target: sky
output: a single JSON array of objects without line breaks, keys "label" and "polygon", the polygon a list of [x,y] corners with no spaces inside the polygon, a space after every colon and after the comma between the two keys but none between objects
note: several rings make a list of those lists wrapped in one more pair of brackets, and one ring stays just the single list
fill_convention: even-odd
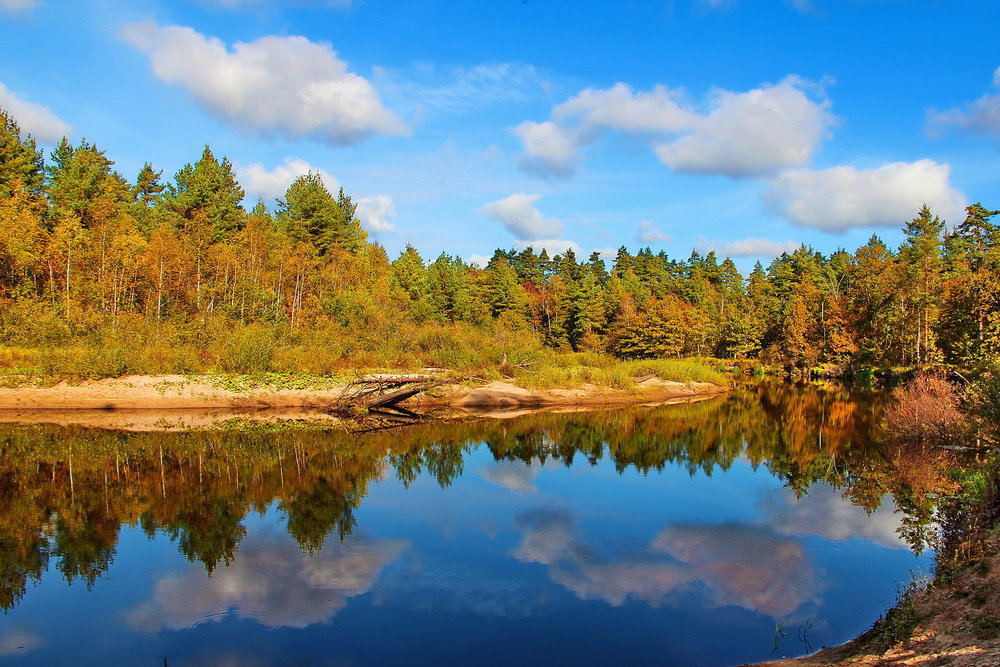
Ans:
[{"label": "sky", "polygon": [[498,248],[574,249],[580,255],[648,246],[682,259],[695,250],[733,257],[742,270],[805,243],[822,252],[857,248],[876,232],[893,246],[901,242],[901,225],[926,203],[952,227],[970,202],[1000,209],[1000,53],[992,37],[1000,27],[997,0],[475,0],[0,0],[0,104],[48,150],[64,135],[96,143],[130,181],[147,160],[170,177],[208,146],[234,164],[250,205],[261,197],[271,206],[297,175],[318,170],[331,190],[342,186],[359,204],[358,214],[370,235],[395,256],[410,242],[429,260],[444,252],[477,262]]}]

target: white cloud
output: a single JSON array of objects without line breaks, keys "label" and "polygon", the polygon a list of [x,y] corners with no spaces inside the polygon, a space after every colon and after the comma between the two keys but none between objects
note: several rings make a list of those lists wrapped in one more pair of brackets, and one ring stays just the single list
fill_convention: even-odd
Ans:
[{"label": "white cloud", "polygon": [[269,200],[283,197],[291,183],[297,178],[312,172],[318,173],[321,177],[326,188],[334,194],[338,191],[340,184],[336,178],[324,170],[316,168],[303,160],[295,158],[286,158],[284,163],[268,171],[262,164],[253,164],[243,167],[236,167],[238,179],[247,192],[248,196],[259,197]]},{"label": "white cloud", "polygon": [[26,14],[38,6],[38,0],[0,0],[0,12],[6,13],[11,15]]},{"label": "white cloud", "polygon": [[205,36],[188,27],[176,26],[161,27],[151,21],[127,24],[120,33],[125,41],[149,57],[153,73],[165,83],[180,86],[207,111],[247,132],[295,137],[315,137],[334,145],[352,144],[373,135],[402,135],[409,132],[403,123],[383,106],[375,89],[367,79],[347,71],[347,64],[339,59],[329,44],[313,42],[301,36],[266,36],[252,42],[235,43],[230,50],[220,39]]},{"label": "white cloud", "polygon": [[59,118],[49,109],[42,105],[28,101],[0,82],[0,106],[8,112],[17,122],[23,132],[44,143],[55,144],[64,136],[72,135],[72,129],[69,124]]},{"label": "white cloud", "polygon": [[[986,134],[1000,136],[1000,93],[986,94],[970,104],[964,109],[954,109],[943,112],[931,111],[928,116],[928,127],[933,131],[952,125]],[[995,88],[1000,88],[1000,66],[994,71],[993,84]]]},{"label": "white cloud", "polygon": [[766,85],[741,94],[720,90],[713,92],[710,112],[692,125],[691,132],[675,140],[659,144],[655,150],[662,162],[674,170],[687,173],[718,174],[734,177],[760,176],[774,173],[784,168],[807,164],[835,120],[825,99],[815,100],[810,97],[802,80],[796,77],[788,77],[776,85]]},{"label": "white cloud", "polygon": [[522,250],[531,247],[538,253],[544,248],[550,257],[563,254],[568,250],[572,249],[575,255],[580,258],[583,252],[581,247],[575,242],[570,240],[554,239],[535,239],[530,241],[517,240],[514,244],[515,249]]},{"label": "white cloud", "polygon": [[718,89],[711,91],[704,109],[685,100],[682,91],[656,86],[648,92],[638,92],[621,82],[607,89],[586,89],[553,109],[550,120],[542,122],[526,121],[512,130],[522,141],[523,153],[519,161],[521,169],[547,176],[567,176],[576,170],[582,158],[581,150],[609,132],[621,132],[650,147],[665,165],[678,172],[716,174],[734,177],[756,177],[770,175],[782,169],[808,163],[836,120],[830,110],[830,103],[820,87],[796,76],[789,76],[776,84],[766,84],[743,93]]},{"label": "white cloud", "polygon": [[556,218],[544,218],[534,204],[541,196],[536,194],[515,193],[505,198],[487,204],[479,211],[484,215],[501,223],[520,241],[533,241],[561,233],[563,224]]},{"label": "white cloud", "polygon": [[568,131],[551,121],[546,121],[539,123],[532,121],[525,121],[511,131],[521,139],[524,151],[523,155],[519,158],[519,166],[525,171],[544,176],[567,177],[576,171],[582,157],[578,150],[576,141]]},{"label": "white cloud", "polygon": [[392,232],[396,230],[389,218],[396,217],[396,211],[391,197],[384,195],[376,195],[357,200],[357,206],[356,215],[366,230],[370,232]]},{"label": "white cloud", "polygon": [[627,84],[617,83],[608,89],[585,89],[569,100],[553,108],[552,118],[563,124],[572,119],[577,119],[581,132],[588,137],[605,130],[614,130],[642,134],[658,134],[679,132],[691,127],[697,120],[696,114],[681,107],[678,101],[680,94],[661,85],[654,86],[651,91],[637,93]]},{"label": "white cloud", "polygon": [[785,241],[781,242],[760,238],[748,238],[721,243],[706,241],[696,242],[696,249],[700,252],[705,253],[713,251],[721,257],[774,257],[786,252],[791,253],[798,249],[801,243],[792,241]]},{"label": "white cloud", "polygon": [[639,242],[647,244],[653,244],[666,243],[672,240],[669,235],[659,230],[652,221],[644,220],[640,222],[636,237]]},{"label": "white cloud", "polygon": [[491,258],[490,256],[481,255],[477,254],[472,254],[465,260],[469,265],[477,267],[481,269],[487,266]]},{"label": "white cloud", "polygon": [[166,574],[156,582],[151,598],[126,612],[125,619],[132,628],[148,632],[188,628],[199,622],[223,620],[229,611],[235,609],[238,615],[252,617],[264,626],[284,626],[299,628],[325,621],[344,607],[349,599],[369,591],[383,568],[399,556],[407,544],[399,541],[372,540],[361,536],[353,536],[341,542],[332,539],[315,555],[309,556],[287,536],[274,533],[249,538],[242,543],[234,562],[209,576],[201,567],[191,565],[180,571]]},{"label": "white cloud", "polygon": [[922,205],[927,204],[936,213],[947,219],[959,219],[966,204],[965,195],[950,185],[950,166],[925,159],[913,163],[895,162],[877,168],[860,170],[849,166],[836,167],[823,170],[794,170],[783,172],[773,180],[764,198],[775,210],[797,225],[838,233],[854,227],[877,226],[897,226],[914,216]]}]

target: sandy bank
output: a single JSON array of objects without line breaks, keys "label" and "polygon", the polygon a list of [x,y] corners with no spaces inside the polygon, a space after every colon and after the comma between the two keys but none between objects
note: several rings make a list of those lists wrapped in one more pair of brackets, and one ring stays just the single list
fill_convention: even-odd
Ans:
[{"label": "sandy bank", "polygon": [[810,656],[762,663],[769,667],[800,667],[826,665],[872,666],[877,665],[948,665],[973,667],[1000,666],[1000,531],[995,531],[988,543],[987,551],[990,555],[969,563],[956,573],[949,583],[933,586],[915,597],[913,607],[917,623],[910,640],[890,647],[875,628],[844,645],[824,649]]},{"label": "sandy bank", "polygon": [[[296,419],[333,419],[325,413],[341,398],[344,385],[318,380],[313,387],[301,388],[264,384],[248,385],[222,378],[171,376],[135,376],[89,381],[73,384],[63,382],[49,387],[0,388],[0,422],[73,423],[98,426],[113,423],[134,425],[137,430],[155,430],[168,422],[173,429],[182,425],[198,428],[229,419],[279,420]],[[445,408],[489,416],[506,416],[530,409],[584,409],[602,406],[695,400],[725,392],[725,388],[714,384],[666,382],[649,377],[627,390],[588,385],[567,389],[530,390],[507,382],[495,382],[478,386],[447,384],[410,399],[402,405],[421,410]]]}]

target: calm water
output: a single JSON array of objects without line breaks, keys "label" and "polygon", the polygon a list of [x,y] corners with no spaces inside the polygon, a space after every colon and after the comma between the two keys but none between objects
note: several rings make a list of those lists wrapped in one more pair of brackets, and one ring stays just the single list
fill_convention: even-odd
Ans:
[{"label": "calm water", "polygon": [[931,565],[912,550],[927,528],[944,463],[926,452],[882,447],[870,441],[873,400],[780,387],[690,405],[441,424],[355,435],[302,428],[270,432],[249,428],[197,434],[130,434],[74,428],[10,426],[0,429],[0,623],[0,663],[91,665],[452,664],[643,664],[730,665],[804,653],[846,640],[863,630],[892,602],[897,582]]}]

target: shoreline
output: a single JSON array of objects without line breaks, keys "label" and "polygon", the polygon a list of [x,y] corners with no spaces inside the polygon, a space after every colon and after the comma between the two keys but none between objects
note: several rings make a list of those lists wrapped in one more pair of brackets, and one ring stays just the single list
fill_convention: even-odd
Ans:
[{"label": "shoreline", "polygon": [[[0,388],[0,423],[82,424],[108,428],[118,425],[138,430],[175,430],[179,428],[202,428],[233,419],[275,422],[305,420],[338,422],[337,416],[331,413],[347,383],[316,378],[313,387],[293,387],[264,383],[252,385],[221,376],[167,376],[131,376],[85,381],[75,384],[61,382],[49,387]],[[672,382],[647,377],[628,390],[585,384],[570,388],[528,389],[509,382],[493,382],[474,385],[444,384],[400,403],[402,407],[421,410],[450,411],[451,415],[508,418],[535,411],[572,411],[617,406],[684,402],[709,398],[728,392],[729,387],[703,382]]]}]

